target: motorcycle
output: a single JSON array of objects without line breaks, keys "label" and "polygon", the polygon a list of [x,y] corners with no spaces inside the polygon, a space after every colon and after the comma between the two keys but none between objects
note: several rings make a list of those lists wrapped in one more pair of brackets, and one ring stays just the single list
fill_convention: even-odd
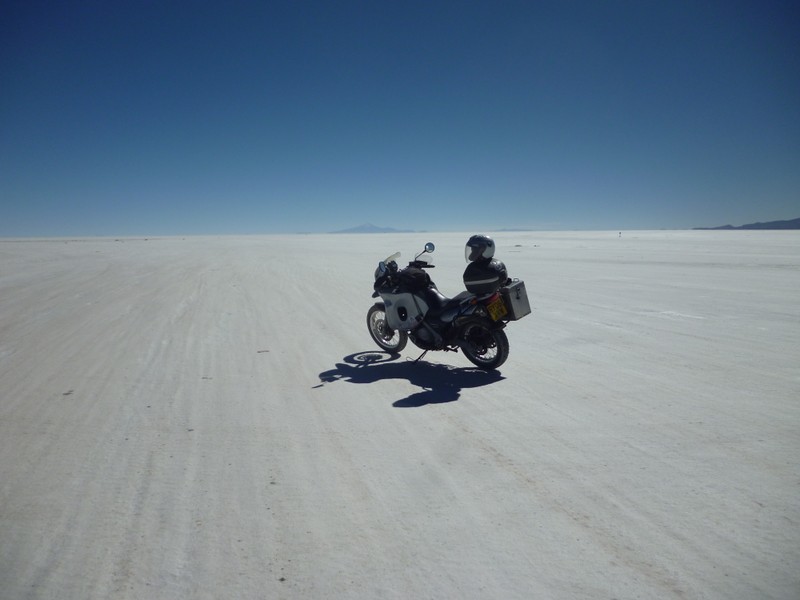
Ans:
[{"label": "motorcycle", "polygon": [[531,312],[524,281],[507,278],[504,264],[498,261],[485,262],[477,277],[469,265],[464,276],[466,290],[451,298],[443,296],[425,270],[435,267],[429,259],[436,246],[429,241],[420,253],[402,269],[397,264],[398,252],[379,262],[376,271],[372,297],[382,299],[367,311],[367,325],[371,337],[380,348],[394,354],[401,352],[409,340],[424,352],[415,361],[419,361],[429,351],[462,351],[468,360],[480,369],[489,370],[498,369],[509,356],[509,343],[504,329],[509,322],[521,319]]}]

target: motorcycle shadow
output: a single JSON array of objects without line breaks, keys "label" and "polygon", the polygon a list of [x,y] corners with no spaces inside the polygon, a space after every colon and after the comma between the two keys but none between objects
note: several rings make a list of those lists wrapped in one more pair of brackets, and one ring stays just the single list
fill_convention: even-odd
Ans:
[{"label": "motorcycle shadow", "polygon": [[320,384],[313,388],[318,388],[330,383],[341,380],[358,384],[367,384],[389,379],[404,379],[422,390],[394,402],[392,406],[404,408],[451,402],[458,400],[463,389],[485,386],[504,379],[498,371],[485,371],[475,368],[461,368],[421,361],[402,360],[400,355],[377,351],[354,353],[343,358],[344,363],[337,363],[335,368],[319,374]]}]

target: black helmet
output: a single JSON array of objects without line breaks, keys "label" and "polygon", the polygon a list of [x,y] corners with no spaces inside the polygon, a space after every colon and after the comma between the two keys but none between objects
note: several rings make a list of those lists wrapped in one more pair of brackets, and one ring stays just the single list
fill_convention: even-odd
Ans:
[{"label": "black helmet", "polygon": [[488,236],[481,234],[471,236],[465,246],[465,258],[469,263],[477,260],[489,260],[494,256],[495,246],[494,241]]}]

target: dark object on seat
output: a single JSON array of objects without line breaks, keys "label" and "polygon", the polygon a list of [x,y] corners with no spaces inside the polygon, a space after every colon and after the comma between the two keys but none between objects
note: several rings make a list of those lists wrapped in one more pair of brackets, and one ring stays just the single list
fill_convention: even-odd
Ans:
[{"label": "dark object on seat", "polygon": [[506,267],[500,260],[493,259],[489,261],[480,261],[470,262],[464,272],[463,278],[466,289],[470,292],[477,295],[483,295],[496,292],[508,279]]}]

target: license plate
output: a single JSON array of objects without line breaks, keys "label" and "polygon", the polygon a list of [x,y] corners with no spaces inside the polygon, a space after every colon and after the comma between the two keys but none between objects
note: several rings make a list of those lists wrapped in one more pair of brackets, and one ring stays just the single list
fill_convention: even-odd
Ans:
[{"label": "license plate", "polygon": [[499,296],[487,305],[487,309],[489,313],[492,320],[496,321],[507,315],[508,311],[503,300],[501,296]]}]

